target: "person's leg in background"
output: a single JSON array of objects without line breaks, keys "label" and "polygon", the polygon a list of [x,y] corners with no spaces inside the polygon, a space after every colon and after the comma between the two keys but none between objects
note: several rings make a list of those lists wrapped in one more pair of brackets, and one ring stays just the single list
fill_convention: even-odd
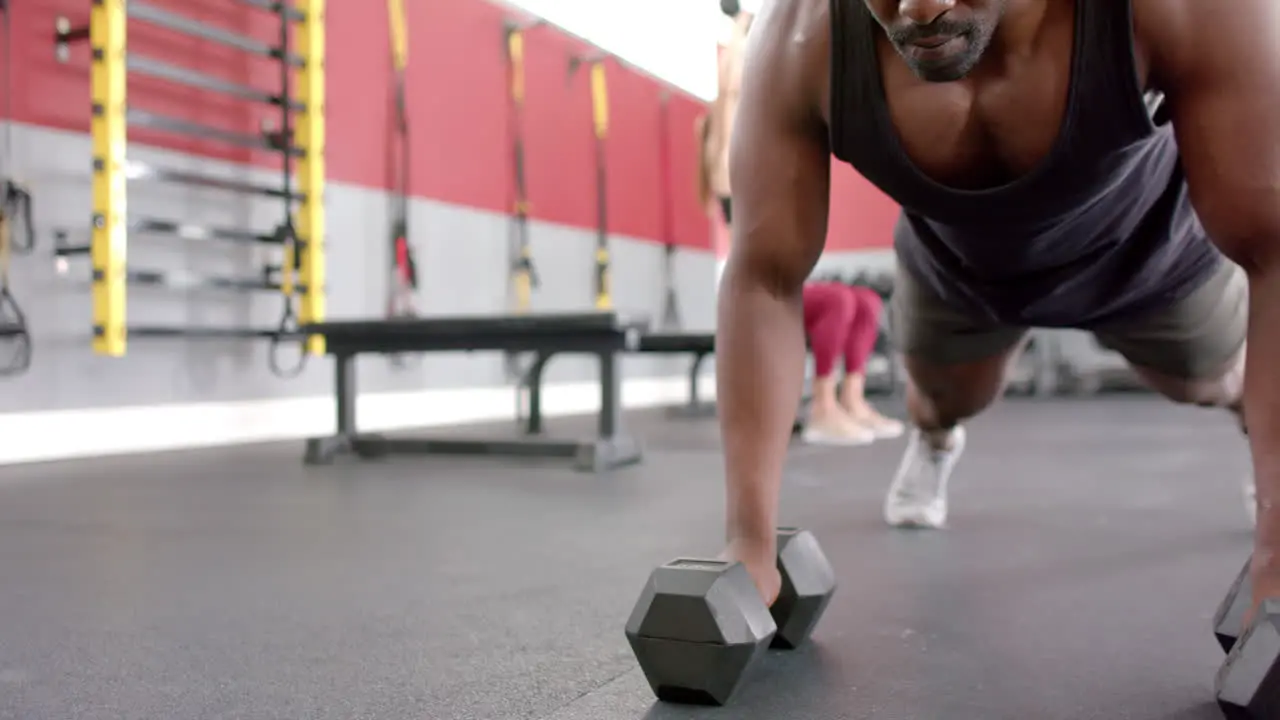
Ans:
[{"label": "person's leg in background", "polygon": [[882,416],[865,397],[866,367],[878,337],[883,309],[883,300],[875,291],[865,287],[847,287],[846,290],[852,298],[853,314],[845,346],[844,355],[846,373],[842,386],[840,396],[841,405],[854,420],[868,428],[879,438],[887,439],[901,436],[904,430],[902,422]]},{"label": "person's leg in background", "polygon": [[913,427],[902,459],[884,501],[884,518],[892,527],[939,528],[945,526],[948,513],[948,480],[964,449],[966,437],[962,422],[979,414],[999,397],[1003,390],[1011,362],[1022,346],[1025,329],[981,322],[952,307],[900,268],[897,274],[892,299],[894,344],[903,355],[908,378],[907,407]]},{"label": "person's leg in background", "polygon": [[854,299],[845,286],[837,283],[813,283],[805,286],[803,290],[804,323],[815,365],[810,412],[803,437],[806,442],[851,445],[868,444],[876,439],[874,432],[853,420],[838,400],[836,367],[841,355],[845,353],[854,311]]}]

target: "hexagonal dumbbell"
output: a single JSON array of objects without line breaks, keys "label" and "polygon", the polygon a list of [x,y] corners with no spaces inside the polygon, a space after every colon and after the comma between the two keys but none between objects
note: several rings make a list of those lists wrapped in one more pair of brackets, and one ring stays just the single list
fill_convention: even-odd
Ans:
[{"label": "hexagonal dumbbell", "polygon": [[834,572],[811,532],[785,527],[778,531],[778,565],[782,578],[781,594],[771,609],[766,606],[744,565],[717,560],[681,558],[666,564],[653,571],[627,623],[626,636],[652,689],[661,701],[722,706],[729,701],[766,647],[795,648],[807,641],[835,590]]}]

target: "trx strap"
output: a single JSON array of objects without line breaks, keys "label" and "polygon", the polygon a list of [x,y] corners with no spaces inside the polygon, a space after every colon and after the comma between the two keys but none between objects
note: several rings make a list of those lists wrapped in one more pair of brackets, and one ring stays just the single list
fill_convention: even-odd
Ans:
[{"label": "trx strap", "polygon": [[531,26],[508,23],[506,27],[506,51],[509,81],[509,113],[512,171],[511,200],[512,213],[509,224],[509,253],[510,307],[515,314],[530,312],[532,291],[541,285],[532,256],[529,233],[529,207],[526,181],[523,134],[523,117],[525,97],[525,57],[524,34]]},{"label": "trx strap", "polygon": [[[30,368],[32,355],[32,343],[26,316],[10,289],[10,273],[12,257],[15,251],[22,253],[31,251],[35,244],[31,205],[31,194],[25,187],[6,177],[0,186],[0,346],[13,347],[13,353],[0,368],[0,376],[19,375]],[[5,100],[3,161],[10,166],[14,163],[13,144],[12,80],[13,64],[11,20],[8,0],[0,0],[0,12],[3,16],[3,32],[5,48],[4,93]],[[20,222],[25,232],[15,241],[14,222]],[[11,171],[13,167],[4,167],[4,171]]]},{"label": "trx strap", "polygon": [[608,237],[606,144],[609,126],[609,110],[606,69],[603,59],[595,59],[590,66],[591,90],[595,139],[596,185],[597,193],[597,229],[595,267],[595,307],[599,310],[612,309],[612,302],[610,275],[610,251]]},{"label": "trx strap", "polygon": [[[282,196],[284,200],[284,217],[282,225],[277,228],[283,250],[280,284],[283,300],[283,307],[276,332],[272,335],[268,356],[269,368],[274,375],[283,378],[297,377],[304,371],[308,357],[305,345],[306,337],[301,334],[294,306],[295,294],[298,290],[296,282],[302,272],[302,254],[308,250],[298,236],[293,215],[293,180],[294,158],[289,149],[293,144],[291,75],[293,68],[290,62],[280,62],[281,102],[281,116],[280,137],[282,145]],[[276,5],[280,27],[279,46],[282,53],[288,54],[290,46],[290,14],[288,4],[281,2]],[[300,355],[295,366],[287,367],[282,364],[280,350],[285,341],[298,341]],[[323,292],[322,288],[306,287],[303,292]]]},{"label": "trx strap", "polygon": [[659,181],[660,227],[661,239],[664,245],[663,285],[664,297],[662,326],[666,329],[675,330],[683,327],[676,288],[675,265],[676,246],[674,240],[673,196],[671,184],[671,159],[670,94],[665,90],[661,97],[659,109]]},{"label": "trx strap", "polygon": [[[530,205],[528,200],[524,148],[524,106],[526,95],[525,56],[525,33],[543,22],[539,20],[525,23],[508,21],[505,26],[505,50],[508,74],[508,117],[511,152],[511,170],[510,200],[512,212],[508,226],[508,274],[509,282],[508,305],[511,312],[520,316],[531,311],[532,292],[540,287],[540,279],[533,258],[530,239],[529,216]],[[518,356],[507,352],[505,359],[505,369],[508,378],[517,381],[517,398],[516,417],[523,420],[529,368],[523,367]]]},{"label": "trx strap", "polygon": [[419,282],[414,250],[409,241],[409,204],[411,164],[410,147],[410,129],[407,109],[406,86],[406,71],[408,59],[408,33],[403,0],[387,0],[394,92],[392,125],[394,129],[387,136],[388,167],[392,174],[391,221],[391,272],[387,317],[404,317],[417,315],[414,299]]}]

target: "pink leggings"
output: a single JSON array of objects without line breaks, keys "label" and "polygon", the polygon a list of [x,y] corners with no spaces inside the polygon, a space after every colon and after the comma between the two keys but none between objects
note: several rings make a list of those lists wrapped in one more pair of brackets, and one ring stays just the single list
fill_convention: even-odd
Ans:
[{"label": "pink leggings", "polygon": [[815,363],[816,377],[826,378],[832,375],[837,359],[843,354],[846,373],[862,373],[876,342],[883,302],[874,291],[864,287],[852,287],[838,282],[808,283],[803,289],[804,324]]}]

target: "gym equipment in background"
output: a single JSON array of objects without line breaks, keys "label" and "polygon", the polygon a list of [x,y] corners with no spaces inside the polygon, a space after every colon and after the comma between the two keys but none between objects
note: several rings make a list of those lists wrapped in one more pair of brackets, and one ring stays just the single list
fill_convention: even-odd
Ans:
[{"label": "gym equipment in background", "polygon": [[[13,255],[30,253],[35,248],[35,233],[33,220],[31,191],[13,177],[15,161],[13,137],[13,122],[5,122],[3,145],[3,156],[0,180],[0,351],[4,358],[0,363],[0,376],[15,376],[26,372],[31,366],[33,348],[27,317],[11,288],[10,279]],[[10,8],[7,0],[0,0],[0,14],[5,50],[3,88],[6,121],[13,117],[12,107],[13,87],[12,76],[14,71]]]},{"label": "gym equipment in background", "polygon": [[[524,108],[526,96],[525,69],[525,33],[543,24],[542,19],[528,21],[507,20],[504,24],[504,48],[507,70],[508,133],[510,140],[511,183],[509,188],[511,213],[508,225],[508,307],[513,314],[522,315],[531,311],[532,293],[541,285],[531,249],[524,143]],[[517,418],[523,418],[527,398],[525,376],[529,368],[517,355],[508,353],[504,358],[504,367],[508,379],[517,381]]]},{"label": "gym equipment in background", "polygon": [[672,331],[681,329],[683,324],[679,302],[675,267],[676,255],[671,167],[671,155],[670,90],[663,89],[659,103],[659,150],[658,154],[659,168],[659,191],[660,231],[664,249],[662,276],[663,296],[662,329]]},{"label": "gym equipment in background", "polygon": [[[414,248],[410,240],[409,201],[412,166],[410,121],[408,116],[406,78],[408,58],[408,32],[403,0],[387,0],[387,6],[392,68],[392,102],[391,125],[386,137],[388,170],[392,176],[389,213],[391,219],[390,270],[387,305],[387,317],[412,317],[418,314],[415,298],[419,280]],[[399,359],[392,356],[393,363]]]},{"label": "gym equipment in background", "polygon": [[777,529],[777,566],[783,580],[779,598],[768,608],[743,564],[711,559],[675,559],[653,571],[626,624],[626,637],[655,695],[664,702],[723,706],[735,695],[745,677],[767,648],[794,649],[806,643],[837,587],[834,571],[812,533],[795,528]]},{"label": "gym equipment in background", "polygon": [[[75,257],[88,257],[92,263],[93,351],[101,355],[125,356],[128,338],[265,338],[271,340],[270,369],[281,377],[299,374],[308,355],[323,353],[322,339],[315,337],[303,341],[297,365],[287,370],[277,358],[282,343],[303,339],[296,326],[324,319],[324,145],[325,63],[324,0],[238,0],[242,4],[270,13],[279,21],[279,37],[269,44],[136,0],[97,0],[91,8],[88,25],[76,26],[66,17],[56,18],[55,48],[58,58],[68,61],[73,44],[87,41],[91,47],[93,174],[93,208],[89,243],[81,245],[67,244],[64,230],[55,251],[61,270]],[[128,324],[126,286],[138,284],[175,291],[199,288],[238,292],[279,292],[284,304],[276,328]],[[131,180],[176,183],[282,200],[282,219],[273,230],[266,232],[207,227],[156,218],[128,216],[128,185]],[[128,159],[127,130],[132,126],[281,155],[281,184],[269,185],[166,168]],[[214,240],[270,246],[280,249],[280,259],[250,277],[228,278],[128,268],[127,258],[130,235],[147,233],[194,240]],[[127,103],[127,73],[146,76],[253,103],[266,104],[280,110],[279,129],[252,134],[227,130],[153,112]],[[130,19],[180,36],[211,42],[279,63],[279,86],[268,91],[125,50]]]},{"label": "gym equipment in background", "polygon": [[[510,457],[571,459],[578,470],[600,472],[640,462],[640,446],[621,429],[621,355],[634,348],[648,321],[608,312],[537,314],[500,317],[469,316],[367,321],[333,321],[304,326],[303,331],[324,339],[328,353],[334,357],[336,432],[330,436],[307,440],[305,462],[315,464],[331,463],[340,456],[374,458],[390,454],[500,455]],[[524,429],[527,438],[501,439],[391,438],[359,432],[356,426],[355,359],[360,355],[459,351],[487,351],[530,354],[534,358],[526,375],[529,409]],[[594,355],[600,366],[600,407],[595,438],[573,441],[539,438],[543,431],[541,405],[543,371],[551,358],[566,354]]]},{"label": "gym equipment in background", "polygon": [[609,127],[609,106],[607,86],[607,57],[602,51],[570,57],[568,70],[570,80],[583,67],[588,68],[591,97],[595,155],[597,216],[594,285],[594,299],[596,310],[612,310],[613,304],[610,270],[610,254],[607,191],[607,143]]},{"label": "gym equipment in background", "polygon": [[[29,252],[35,245],[29,191],[5,179],[0,204],[0,351],[4,358],[0,367],[0,377],[15,376],[26,372],[31,366],[33,350],[29,324],[25,313],[11,289],[10,278],[13,255],[17,252]],[[6,162],[12,162],[11,145],[8,141],[10,124],[6,124]],[[23,232],[19,234],[24,240],[15,242],[14,223],[22,223]]]}]

